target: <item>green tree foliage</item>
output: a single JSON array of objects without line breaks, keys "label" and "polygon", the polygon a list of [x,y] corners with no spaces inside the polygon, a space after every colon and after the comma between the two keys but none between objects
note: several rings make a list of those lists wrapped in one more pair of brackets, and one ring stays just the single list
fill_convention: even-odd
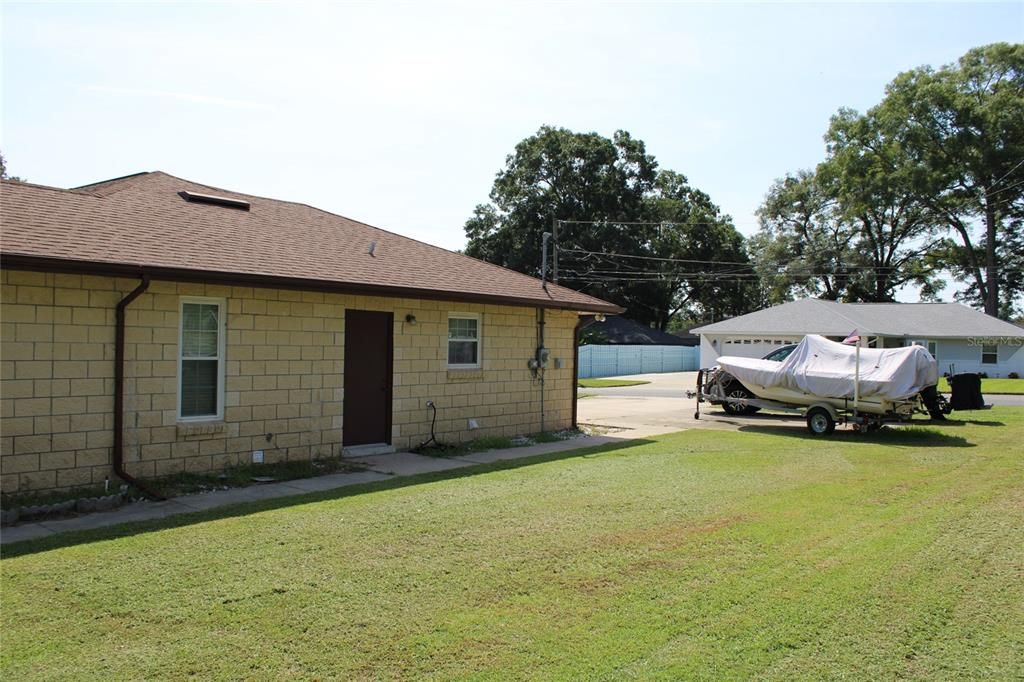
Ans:
[{"label": "green tree foliage", "polygon": [[891,301],[897,289],[906,284],[920,285],[923,298],[934,297],[945,283],[938,274],[945,269],[970,286],[962,297],[994,315],[1010,318],[1017,310],[1023,287],[1020,225],[1024,222],[1024,46],[1001,43],[971,50],[958,63],[935,70],[927,66],[898,75],[888,87],[883,101],[863,115],[844,108],[833,117],[826,137],[827,157],[814,171],[786,177],[771,188],[759,212],[762,229],[749,243],[770,300],[785,300],[797,294],[866,301]]},{"label": "green tree foliage", "polygon": [[919,198],[920,173],[908,160],[897,142],[884,135],[875,117],[843,109],[833,119],[826,137],[828,156],[814,171],[803,171],[775,182],[758,211],[761,228],[749,243],[769,301],[780,302],[799,296],[814,296],[829,300],[878,302],[893,301],[899,287],[913,282],[929,294],[939,286],[921,244],[928,244],[934,230],[927,208]]},{"label": "green tree foliage", "polygon": [[828,300],[839,300],[845,297],[851,280],[863,264],[855,247],[857,228],[843,217],[836,200],[821,185],[815,172],[805,170],[776,181],[770,189],[758,212],[761,229],[749,242],[750,252],[755,255],[756,268],[769,302],[774,304],[806,296],[817,297]]},{"label": "green tree foliage", "polygon": [[940,251],[947,257],[941,264],[951,269],[957,278],[969,284],[967,299],[983,304],[987,314],[1009,317],[1013,312],[1015,298],[1022,294],[1019,273],[1006,272],[1014,254],[1004,246],[1019,239],[1019,225],[1024,212],[1024,44],[999,43],[971,50],[956,63],[937,70],[924,67],[900,74],[889,86],[884,101],[873,111],[891,138],[897,141],[924,175],[920,196],[933,212],[934,220],[954,235],[956,243],[944,242]]},{"label": "green tree foliage", "polygon": [[[546,126],[518,144],[495,179],[488,204],[478,205],[466,225],[466,254],[536,276],[540,275],[542,236],[559,222],[560,283],[623,305],[630,318],[665,329],[672,316],[684,311],[701,315],[712,309],[719,315],[743,313],[757,305],[756,288],[750,285],[751,272],[742,237],[707,195],[691,187],[682,174],[661,170],[642,142],[619,130],[611,139],[592,133],[580,133]],[[687,261],[715,261],[719,266]]]},{"label": "green tree foliage", "polygon": [[844,109],[834,116],[826,137],[827,159],[818,167],[817,175],[827,194],[835,198],[841,217],[855,228],[853,246],[858,256],[852,266],[867,265],[851,276],[847,285],[846,299],[873,302],[894,301],[896,289],[906,284],[917,284],[930,291],[937,286],[926,261],[925,251],[935,231],[926,205],[921,199],[924,173],[908,156],[899,141],[886,133],[874,111],[864,115]]},{"label": "green tree foliage", "polygon": [[25,181],[21,178],[16,176],[12,176],[8,174],[7,163],[1,151],[0,153],[0,179],[19,181]]}]

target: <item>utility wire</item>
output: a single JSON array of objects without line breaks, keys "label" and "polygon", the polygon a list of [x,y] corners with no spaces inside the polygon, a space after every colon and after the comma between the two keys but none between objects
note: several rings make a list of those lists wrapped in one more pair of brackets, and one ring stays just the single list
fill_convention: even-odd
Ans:
[{"label": "utility wire", "polygon": [[1024,180],[1019,180],[1013,184],[994,191],[991,191],[986,194],[986,196],[990,197],[1000,193],[1006,191],[1013,189],[1021,185],[1024,185]]},{"label": "utility wire", "polygon": [[682,222],[674,221],[630,221],[608,220],[557,220],[561,224],[609,225],[648,226],[665,227],[688,226],[717,226],[727,224],[735,225],[730,221],[723,220],[719,221],[697,221],[693,222],[687,221]]},{"label": "utility wire", "polygon": [[657,261],[670,262],[682,262],[694,264],[716,264],[739,265],[750,265],[750,262],[728,261],[711,261],[648,256],[604,252],[587,251],[580,249],[565,249],[559,248],[560,253],[583,253],[598,256],[604,256],[618,258],[628,258]]},{"label": "utility wire", "polygon": [[[625,258],[672,263],[684,263],[694,265],[707,265],[711,266],[724,265],[734,265],[749,268],[755,268],[756,264],[752,262],[722,261],[683,259],[602,252],[588,251],[578,249],[560,249],[561,253],[585,254],[585,257]],[[873,271],[886,270],[900,270],[903,266],[897,265],[887,266],[861,265],[841,266],[845,270],[869,270]],[[618,263],[616,264],[627,268],[629,264]]]},{"label": "utility wire", "polygon": [[1021,159],[1018,163],[1013,166],[1010,170],[994,182],[990,188],[990,190],[996,187],[1004,180],[1008,177],[1024,164],[1024,159]]}]

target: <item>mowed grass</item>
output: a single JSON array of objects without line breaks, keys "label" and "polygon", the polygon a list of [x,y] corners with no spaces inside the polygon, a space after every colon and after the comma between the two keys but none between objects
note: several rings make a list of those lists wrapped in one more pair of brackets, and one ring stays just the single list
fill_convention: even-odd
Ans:
[{"label": "mowed grass", "polygon": [[301,678],[788,679],[1020,679],[1024,674],[1024,472],[1019,444],[1024,438],[1024,409],[994,408],[979,421],[865,435],[842,431],[824,440],[768,421],[754,433],[695,430],[628,447],[600,449],[454,474],[438,474],[316,497],[306,497],[5,548],[2,613],[3,679],[266,679]]},{"label": "mowed grass", "polygon": [[[1020,379],[998,378],[982,378],[981,383],[982,394],[1024,394],[1024,380]],[[949,393],[951,389],[946,377],[940,377],[938,388],[939,392]]]},{"label": "mowed grass", "polygon": [[649,381],[641,380],[605,379],[578,379],[578,387],[585,388],[609,388],[624,387],[642,385],[650,383]]}]

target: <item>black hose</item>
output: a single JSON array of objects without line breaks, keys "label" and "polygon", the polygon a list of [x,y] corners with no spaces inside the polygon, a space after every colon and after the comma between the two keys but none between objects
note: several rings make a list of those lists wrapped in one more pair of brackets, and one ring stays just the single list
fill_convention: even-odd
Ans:
[{"label": "black hose", "polygon": [[412,449],[414,453],[426,447],[432,443],[437,447],[442,448],[447,447],[438,442],[435,435],[435,429],[437,413],[436,405],[430,401],[429,406],[432,410],[432,417],[430,429],[430,438],[420,444]]}]

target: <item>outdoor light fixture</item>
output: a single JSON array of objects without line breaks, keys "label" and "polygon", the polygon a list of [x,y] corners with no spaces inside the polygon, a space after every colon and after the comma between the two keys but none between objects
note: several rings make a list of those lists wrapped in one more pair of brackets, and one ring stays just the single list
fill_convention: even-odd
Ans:
[{"label": "outdoor light fixture", "polygon": [[410,313],[405,316],[405,320],[408,324],[412,325],[416,325],[417,321],[416,316]]}]

